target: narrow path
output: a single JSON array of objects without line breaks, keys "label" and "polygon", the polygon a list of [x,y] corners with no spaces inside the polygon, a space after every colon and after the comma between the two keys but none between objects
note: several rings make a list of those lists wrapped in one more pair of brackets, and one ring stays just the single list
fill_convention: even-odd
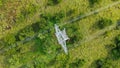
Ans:
[{"label": "narrow path", "polygon": [[112,7],[116,5],[120,4],[120,1],[117,1],[117,2],[110,4],[109,5],[98,9],[91,12],[89,12],[83,15],[81,15],[75,18],[64,23],[59,24],[59,26],[63,26],[67,24],[72,23],[78,20],[82,19],[91,15],[93,15],[100,12]]},{"label": "narrow path", "polygon": [[[58,25],[60,26],[64,26],[65,25],[76,21],[89,16],[104,10],[108,8],[112,7],[120,3],[120,1],[116,2],[107,6],[94,11],[89,13],[84,14],[86,15],[76,17],[76,18],[68,21],[63,24],[64,23]],[[81,41],[78,42],[78,44],[76,44],[77,46],[86,42],[88,42],[94,39],[103,34],[107,31],[111,30],[117,26],[115,24],[109,27],[106,27],[105,29],[98,31],[94,34]],[[12,48],[17,46],[19,44],[16,43],[12,45],[6,49],[7,48],[4,48],[0,49],[0,54],[4,53],[6,51],[10,50]],[[33,37],[29,38],[27,38],[24,40],[20,41],[20,43],[27,42],[28,42],[36,37],[39,33],[40,32],[36,33]],[[35,19],[36,21],[36,18],[39,18],[40,13],[38,12],[31,18],[32,19],[27,21],[32,23],[32,21],[33,23]],[[16,29],[16,31],[17,31],[17,30]],[[46,31],[45,32],[46,34]],[[1,38],[1,37],[0,36],[0,38]]]},{"label": "narrow path", "polygon": [[100,30],[95,33],[91,35],[86,38],[84,38],[86,39],[78,42],[79,44],[80,45],[90,41],[102,35],[106,32],[114,29],[115,27],[116,29],[116,24],[114,24],[110,26]]}]

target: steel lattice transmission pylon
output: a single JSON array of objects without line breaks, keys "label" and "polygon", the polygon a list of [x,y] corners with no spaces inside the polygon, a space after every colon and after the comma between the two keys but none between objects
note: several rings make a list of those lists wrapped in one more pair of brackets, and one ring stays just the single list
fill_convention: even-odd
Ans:
[{"label": "steel lattice transmission pylon", "polygon": [[55,24],[55,28],[56,32],[55,34],[57,38],[58,42],[62,47],[63,48],[65,53],[68,54],[68,50],[66,44],[66,40],[68,40],[69,39],[66,33],[65,28],[64,29],[62,32],[59,28],[60,27]]}]

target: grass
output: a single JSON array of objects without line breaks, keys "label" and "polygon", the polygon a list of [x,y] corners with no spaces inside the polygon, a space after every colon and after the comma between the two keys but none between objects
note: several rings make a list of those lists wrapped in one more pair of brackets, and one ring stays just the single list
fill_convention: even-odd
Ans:
[{"label": "grass", "polygon": [[[1,24],[4,23],[2,27],[3,27],[1,32],[0,32],[1,35],[0,35],[0,38],[1,38],[7,35],[6,34],[8,34],[8,33],[15,33],[18,32],[21,29],[25,28],[26,26],[31,25],[34,23],[39,20],[40,11],[41,11],[41,9],[37,9],[37,11],[34,11],[35,12],[25,18],[24,20],[23,19],[20,19],[20,20],[19,19],[17,23],[13,24],[14,26],[12,26],[12,28],[10,30],[5,30],[5,31],[3,30],[5,26],[8,26],[10,24],[6,22],[4,22],[4,18],[3,21],[1,21]],[[22,7],[25,7],[26,5],[24,5],[21,7],[21,6],[17,6],[21,8],[17,9],[18,12],[20,12],[20,11]],[[41,2],[41,5],[38,6],[38,8],[42,7],[43,6],[44,1],[43,2]],[[26,2],[22,1],[22,3],[26,3]],[[0,12],[4,12],[4,10]],[[18,13],[18,17],[20,13]],[[4,26],[5,23],[7,24]],[[8,5],[9,5],[9,2],[8,2]],[[8,9],[8,10],[11,10],[11,9]],[[34,13],[36,13],[35,15]],[[23,20],[22,22],[21,20]],[[34,1],[33,1],[34,4]],[[38,4],[35,4],[38,5]],[[31,0],[32,1],[32,0]],[[14,3],[14,2],[13,2]],[[16,7],[17,8],[17,7]],[[26,9],[27,10],[27,9]],[[31,10],[30,10],[31,11]],[[34,15],[33,14],[34,14]]]},{"label": "grass", "polygon": [[[22,61],[16,66],[18,64],[14,62],[16,65],[9,65],[13,67],[10,68],[20,67],[26,65],[30,66],[30,68],[34,67],[33,63],[36,57],[36,63],[37,61],[39,66],[40,62],[44,62],[49,63],[50,61],[55,63],[52,65],[50,65],[51,68],[65,66],[62,64],[66,63],[67,66],[65,67],[69,67],[69,64],[73,62],[75,62],[76,58],[83,59],[85,60],[85,63],[82,68],[89,68],[95,60],[101,59],[102,58],[106,58],[109,54],[108,55],[109,50],[108,51],[106,47],[108,44],[112,44],[114,40],[113,40],[119,33],[120,35],[120,31],[118,30],[113,29],[113,30],[107,32],[107,34],[103,34],[92,40],[88,42],[81,44],[81,45],[76,43],[79,43],[77,42],[88,37],[95,34],[94,33],[101,31],[98,29],[96,29],[92,26],[101,18],[107,18],[112,20],[114,25],[116,23],[118,19],[120,19],[119,13],[120,11],[119,9],[120,5],[117,5],[115,6],[97,14],[92,15],[83,19],[76,21],[73,23],[67,24],[61,27],[61,28],[65,27],[67,31],[68,36],[72,36],[76,35],[76,37],[79,37],[80,34],[82,34],[83,38],[79,38],[74,42],[71,44],[68,44],[68,48],[69,46],[73,47],[78,45],[78,47],[72,48],[69,49],[69,58],[67,59],[62,50],[62,53],[58,53],[58,54],[55,61],[53,59],[55,55],[56,51],[55,48],[60,48],[60,45],[58,45],[56,38],[54,35],[54,30],[51,31],[49,38],[47,38],[45,42],[43,42],[45,46],[49,46],[51,47],[47,47],[47,52],[50,52],[50,54],[42,55],[39,52],[39,47],[37,52],[34,53],[34,47],[38,47],[36,46],[34,41],[29,42],[23,45],[24,44],[20,44],[21,49],[23,46],[23,53],[21,56],[18,52],[18,54],[13,54],[16,56],[18,55],[20,57],[15,57],[19,60],[19,59],[24,57],[24,64],[22,64]],[[33,15],[29,16],[22,22],[17,24],[9,30],[0,35],[0,38],[4,38],[4,36],[6,36],[10,33],[16,33],[21,29],[25,28],[26,26],[31,25],[37,21],[39,21],[39,17],[40,13],[48,13],[52,15],[62,11],[66,13],[70,11],[68,10],[74,10],[74,12],[69,16],[66,15],[61,21],[60,24],[64,24],[64,22],[75,17],[80,15],[82,13],[86,13],[96,9],[102,6],[109,5],[107,4],[114,3],[110,0],[102,1],[99,6],[96,3],[96,6],[92,7],[89,6],[89,1],[85,0],[74,0],[72,1],[68,0],[62,1],[58,4],[54,6],[48,6],[44,9],[42,9],[45,5],[47,1],[43,0],[45,1],[39,2],[37,5],[39,5],[39,6],[39,8],[42,7],[41,10],[37,9],[38,11]],[[112,59],[112,63],[115,64],[116,68],[119,68],[120,64],[119,65],[120,60],[115,61],[113,60]],[[2,66],[1,64],[4,62],[0,61],[0,65]],[[45,64],[41,64],[40,66],[45,66]],[[11,59],[12,55],[8,58]],[[43,5],[40,5],[39,4],[39,3],[41,4]],[[69,32],[74,31],[71,33]],[[8,65],[7,65],[8,67],[10,66]],[[34,0],[29,0],[32,1]],[[2,10],[1,12],[3,12]],[[52,27],[51,29],[53,29]],[[69,43],[69,41],[67,42]],[[42,47],[41,49],[43,49]],[[109,49],[111,48],[107,48]],[[0,57],[2,57],[1,55]],[[4,57],[6,57],[5,55]],[[3,60],[2,58],[1,60]]]}]

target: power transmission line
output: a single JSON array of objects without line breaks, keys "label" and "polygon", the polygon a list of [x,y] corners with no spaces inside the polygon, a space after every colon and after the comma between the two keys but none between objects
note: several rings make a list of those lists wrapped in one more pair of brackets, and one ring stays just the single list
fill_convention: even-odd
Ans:
[{"label": "power transmission line", "polygon": [[117,1],[117,2],[110,4],[109,5],[98,9],[91,12],[89,12],[83,15],[81,15],[73,19],[61,24],[59,24],[59,26],[63,26],[69,23],[71,23],[84,18],[94,14],[97,13],[98,13],[112,7],[116,5],[120,4],[120,1]]},{"label": "power transmission line", "polygon": [[[110,8],[114,6],[119,4],[120,2],[120,1],[114,3],[112,4],[107,5],[109,6],[103,7],[101,8],[91,12],[85,14],[81,16],[79,16],[71,20],[68,20],[68,21],[64,23],[58,24],[59,26],[63,26],[70,23],[74,22],[83,18],[87,17],[96,13],[98,13],[108,8]],[[39,32],[37,33],[32,37],[28,39],[31,39],[29,40],[26,38],[25,40],[19,41],[22,43],[26,41],[28,42],[34,38],[39,34]],[[2,53],[12,48],[13,47],[15,47],[16,42],[13,46],[8,47],[8,49],[4,49],[3,47],[3,50],[0,50],[0,53]],[[48,31],[46,29],[46,32],[45,30],[43,34],[44,34]],[[51,31],[52,31],[52,30],[51,29]]]}]

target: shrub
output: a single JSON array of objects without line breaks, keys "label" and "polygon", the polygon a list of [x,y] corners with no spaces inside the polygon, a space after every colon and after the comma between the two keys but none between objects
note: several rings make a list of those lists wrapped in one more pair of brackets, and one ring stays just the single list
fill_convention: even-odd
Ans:
[{"label": "shrub", "polygon": [[120,48],[119,50],[116,46],[116,48],[112,49],[112,58],[115,59],[119,59],[120,57]]},{"label": "shrub", "polygon": [[104,64],[104,60],[103,59],[99,59],[95,61],[96,67],[97,68],[102,68],[103,64]]},{"label": "shrub", "polygon": [[66,12],[66,16],[71,16],[74,12],[75,14],[75,9],[70,9],[70,10]]},{"label": "shrub", "polygon": [[94,64],[95,67],[93,68],[110,68],[114,66],[111,64],[111,60],[106,58],[104,59],[99,59],[95,61],[95,66]]},{"label": "shrub", "polygon": [[119,59],[120,57],[120,35],[118,35],[115,39],[115,41],[116,47],[111,50],[113,59]]},{"label": "shrub", "polygon": [[25,38],[32,37],[34,34],[33,28],[29,26],[25,28],[26,29],[21,30],[19,34],[18,33],[19,40],[24,40]]},{"label": "shrub", "polygon": [[64,16],[65,18],[65,13],[61,11],[62,12],[57,13],[53,15],[47,14],[42,14],[41,17],[43,18],[48,22],[55,23],[53,24],[60,22],[60,18],[61,20]]},{"label": "shrub", "polygon": [[117,0],[111,0],[114,1],[119,1]]},{"label": "shrub", "polygon": [[70,38],[68,42],[70,44],[72,44],[78,42],[84,38],[84,36],[79,27],[78,28],[78,24],[73,24],[71,25],[70,25],[66,28],[69,28],[69,30],[67,30],[68,35]]},{"label": "shrub", "polygon": [[2,0],[0,0],[0,6],[4,5],[3,4]]},{"label": "shrub", "polygon": [[39,53],[44,55],[45,53],[46,55],[46,48],[44,44],[43,45],[44,41],[38,38],[36,38],[35,41],[35,48],[34,48],[36,52],[40,52]]},{"label": "shrub", "polygon": [[48,1],[47,5],[51,5],[50,6],[59,4],[62,0],[48,0]]},{"label": "shrub", "polygon": [[118,45],[120,44],[120,35],[119,35],[115,38],[115,42],[117,46]]},{"label": "shrub", "polygon": [[40,29],[39,22],[35,22],[37,23],[32,24],[33,31],[35,32],[39,32]]},{"label": "shrub", "polygon": [[98,28],[101,29],[102,29],[108,26],[112,25],[112,20],[108,19],[102,19],[104,18],[100,19],[97,23]]},{"label": "shrub", "polygon": [[83,59],[76,59],[75,61],[69,64],[69,68],[77,68],[81,67],[85,64],[85,60]]},{"label": "shrub", "polygon": [[4,6],[4,4],[8,1],[6,0],[0,0],[0,7]]},{"label": "shrub", "polygon": [[69,60],[69,55],[67,55],[63,53],[59,54],[56,56],[56,62],[60,64],[58,67],[59,68],[66,68],[67,64]]},{"label": "shrub", "polygon": [[14,35],[12,34],[10,34],[6,36],[3,40],[6,44],[10,45],[15,43],[16,41],[16,39]]},{"label": "shrub", "polygon": [[90,5],[92,6],[97,3],[98,4],[103,0],[89,0]]},{"label": "shrub", "polygon": [[16,19],[15,19],[17,23],[20,23],[26,19],[24,18],[28,18],[27,17],[32,15],[36,12],[38,7],[37,6],[33,4],[30,4],[26,7],[21,9],[21,11],[16,17]]},{"label": "shrub", "polygon": [[118,20],[116,28],[118,31],[120,28],[120,20]]},{"label": "shrub", "polygon": [[21,14],[25,15],[23,16],[26,17],[31,14],[35,13],[37,10],[37,6],[33,4],[29,4],[29,5],[21,10]]}]

